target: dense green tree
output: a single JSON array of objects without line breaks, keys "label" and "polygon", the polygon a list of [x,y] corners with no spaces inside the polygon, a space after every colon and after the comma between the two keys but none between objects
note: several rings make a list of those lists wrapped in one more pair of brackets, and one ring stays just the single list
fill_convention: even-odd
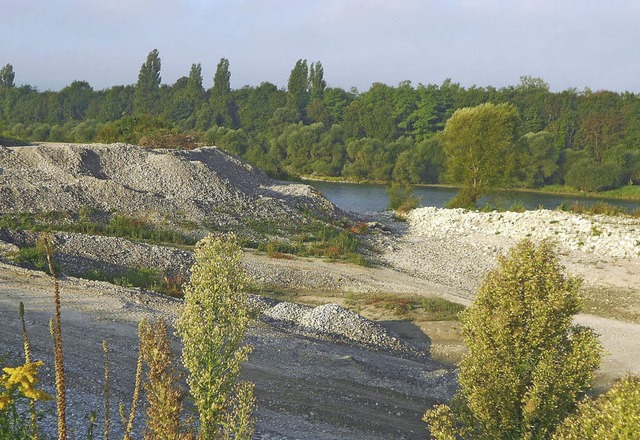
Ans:
[{"label": "dense green tree", "polygon": [[610,390],[595,399],[587,399],[579,404],[576,413],[566,418],[554,433],[552,440],[623,440],[635,438],[640,431],[640,377],[628,376],[614,383]]},{"label": "dense green tree", "polygon": [[344,109],[342,124],[346,132],[350,139],[369,138],[379,139],[385,142],[391,141],[397,138],[398,128],[394,118],[394,104],[395,92],[393,88],[381,83],[374,83],[369,90],[361,95],[350,103],[348,107]]},{"label": "dense green tree", "polygon": [[330,111],[333,121],[338,122],[342,121],[344,109],[349,105],[349,103],[355,99],[355,95],[348,92],[340,88],[325,88],[323,102],[328,110]]},{"label": "dense green tree", "polygon": [[411,85],[411,81],[403,81],[395,88],[394,99],[394,104],[393,117],[399,134],[404,135],[413,134],[414,130],[414,116],[418,106],[418,96],[416,91]]},{"label": "dense green tree", "polygon": [[365,138],[348,142],[346,146],[347,158],[343,171],[343,176],[354,180],[370,180],[386,182],[390,180],[393,168],[393,164],[390,153],[386,148],[384,142],[378,139],[372,138]]},{"label": "dense green tree", "polygon": [[14,87],[14,81],[15,75],[12,64],[6,64],[0,71],[0,88],[8,89]]},{"label": "dense green tree", "polygon": [[603,163],[599,163],[591,157],[584,157],[576,160],[569,166],[564,178],[565,183],[579,190],[589,192],[600,191],[617,187],[621,184],[624,176],[624,169],[621,163],[616,161],[610,160]]},{"label": "dense green tree", "polygon": [[299,59],[296,63],[290,74],[287,87],[287,107],[297,113],[297,120],[303,120],[306,116],[305,110],[309,102],[310,97],[309,90],[309,72],[306,60]]},{"label": "dense green tree", "polygon": [[155,49],[147,55],[146,62],[142,64],[139,74],[134,96],[134,110],[136,114],[150,114],[157,113],[158,109],[159,97],[161,61],[159,57],[158,49]]},{"label": "dense green tree", "polygon": [[287,94],[283,90],[279,90],[274,84],[267,82],[263,82],[259,86],[254,88],[248,87],[235,91],[234,98],[238,105],[238,111],[240,126],[249,131],[253,131],[263,135],[268,131],[270,121],[275,111],[280,108],[286,106]]},{"label": "dense green tree", "polygon": [[618,94],[602,91],[604,92],[590,93],[586,94],[581,100],[578,107],[579,123],[576,135],[576,143],[578,148],[587,150],[592,158],[598,163],[603,163],[607,157],[607,151],[613,147],[622,140],[624,120],[620,108],[620,98]]},{"label": "dense green tree", "polygon": [[466,439],[547,439],[561,421],[575,409],[577,403],[589,389],[602,356],[598,338],[591,329],[573,325],[572,320],[580,305],[580,280],[564,274],[552,244],[546,242],[536,245],[526,239],[513,248],[507,257],[500,257],[498,267],[486,276],[471,307],[461,314],[462,331],[468,352],[462,359],[458,376],[460,388],[450,406],[438,406],[424,415],[432,436],[437,439],[455,439],[457,434]]},{"label": "dense green tree", "polygon": [[500,185],[508,184],[518,171],[518,155],[515,142],[520,119],[517,109],[511,105],[486,103],[476,107],[457,110],[447,122],[443,134],[444,148],[447,158],[447,172],[451,181],[460,182],[464,185],[454,203],[463,206],[474,206],[480,196]]},{"label": "dense green tree", "polygon": [[202,71],[201,64],[200,63],[196,64],[192,64],[187,84],[187,93],[189,97],[193,102],[194,112],[199,109],[202,103],[204,94]]},{"label": "dense green tree", "polygon": [[326,82],[324,79],[324,72],[322,64],[318,61],[309,65],[309,92],[311,100],[322,100],[324,95],[324,91],[326,87]]},{"label": "dense green tree", "polygon": [[94,97],[94,93],[93,89],[87,81],[74,81],[68,86],[64,88],[60,91],[60,97],[62,102],[63,112],[63,119],[67,120],[72,119],[78,121],[83,120],[87,115],[87,111]]},{"label": "dense green tree", "polygon": [[310,164],[311,172],[317,174],[327,176],[339,176],[344,166],[346,153],[345,138],[344,130],[339,125],[332,125],[329,130],[322,133],[319,142],[313,145],[310,154]]},{"label": "dense green tree", "polygon": [[445,157],[440,136],[433,136],[419,143],[412,148],[405,150],[400,153],[395,161],[392,177],[394,181],[406,184],[426,183],[429,184],[439,183],[444,171],[445,161]]},{"label": "dense green tree", "polygon": [[557,176],[559,169],[560,152],[556,145],[552,134],[545,131],[535,133],[528,133],[519,140],[520,146],[519,150],[524,157],[520,171],[522,173],[520,177],[522,184],[527,187],[536,187],[551,182],[552,177]]},{"label": "dense green tree", "polygon": [[236,113],[235,104],[232,98],[230,81],[231,75],[229,68],[229,60],[222,57],[218,64],[214,78],[213,88],[211,90],[210,107],[214,114],[214,121],[216,125],[221,126],[233,127],[236,126]]}]

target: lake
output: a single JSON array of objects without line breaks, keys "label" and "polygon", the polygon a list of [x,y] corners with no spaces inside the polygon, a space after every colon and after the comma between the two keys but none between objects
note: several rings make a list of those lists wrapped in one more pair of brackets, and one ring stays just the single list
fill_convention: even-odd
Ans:
[{"label": "lake", "polygon": [[[322,193],[332,202],[343,209],[358,212],[382,211],[388,209],[388,195],[386,186],[377,184],[360,184],[312,181],[304,181]],[[547,209],[554,209],[564,202],[572,203],[577,202],[588,204],[592,204],[600,200],[610,204],[624,207],[628,210],[640,209],[640,202],[615,199],[595,199],[586,197],[539,193],[508,191],[500,191],[497,195],[502,206],[508,207],[517,202],[521,203],[528,210],[536,209],[542,206]],[[458,189],[454,188],[415,186],[414,191],[415,195],[422,198],[421,205],[426,206],[443,207],[456,193]],[[489,199],[484,197],[479,205],[485,204]]]}]

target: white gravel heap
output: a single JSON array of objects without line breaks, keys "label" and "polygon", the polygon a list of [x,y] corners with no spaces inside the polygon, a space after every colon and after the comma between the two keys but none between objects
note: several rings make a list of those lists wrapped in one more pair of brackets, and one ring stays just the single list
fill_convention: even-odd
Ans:
[{"label": "white gravel heap", "polygon": [[100,211],[113,211],[167,221],[171,220],[222,225],[244,224],[249,220],[292,222],[304,220],[301,210],[311,210],[323,216],[344,215],[335,206],[308,185],[275,180],[238,158],[214,147],[203,147],[191,151],[169,150],[155,150],[119,143],[82,145],[70,144],[33,146],[8,148],[0,147],[0,213],[17,212],[77,211],[81,208],[90,207]]},{"label": "white gravel heap", "polygon": [[283,323],[299,327],[303,331],[343,338],[366,345],[406,352],[413,352],[414,350],[401,340],[397,335],[378,324],[363,317],[337,304],[329,304],[313,307],[287,302],[281,302],[273,307],[264,311],[263,315],[270,321],[276,324]]},{"label": "white gravel heap", "polygon": [[630,258],[640,258],[640,219],[632,217],[576,214],[561,211],[537,210],[522,212],[486,212],[468,211],[461,209],[442,209],[431,207],[426,207],[411,211],[408,216],[411,232],[418,236],[471,236],[475,234],[487,236],[496,235],[518,241],[529,237],[534,240],[553,239],[562,248],[613,257]]}]

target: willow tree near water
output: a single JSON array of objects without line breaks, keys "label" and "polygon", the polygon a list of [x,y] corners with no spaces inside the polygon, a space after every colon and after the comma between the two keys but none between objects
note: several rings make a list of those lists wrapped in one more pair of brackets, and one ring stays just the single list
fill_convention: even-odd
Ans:
[{"label": "willow tree near water", "polygon": [[455,206],[473,207],[481,196],[498,186],[509,183],[509,180],[517,174],[519,154],[516,149],[516,142],[520,118],[518,111],[513,105],[487,103],[474,107],[463,108],[456,111],[447,122],[443,134],[443,145],[447,160],[448,178],[455,182],[461,182],[463,186],[453,203]]},{"label": "willow tree near water", "polygon": [[558,424],[575,409],[577,403],[591,386],[593,375],[601,360],[601,348],[596,335],[589,328],[572,325],[573,316],[578,312],[580,280],[564,274],[551,244],[545,241],[537,247],[528,239],[516,246],[483,281],[473,305],[461,315],[463,334],[468,352],[461,361],[459,377],[460,389],[454,398],[451,406],[441,405],[426,413],[425,418],[433,437],[439,440],[468,439],[548,439]]}]

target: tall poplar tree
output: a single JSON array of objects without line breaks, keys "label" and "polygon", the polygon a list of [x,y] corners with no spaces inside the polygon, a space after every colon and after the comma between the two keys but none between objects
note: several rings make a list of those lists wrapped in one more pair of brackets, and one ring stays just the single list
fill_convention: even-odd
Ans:
[{"label": "tall poplar tree", "polygon": [[310,64],[309,69],[309,82],[310,98],[312,101],[317,99],[322,100],[326,86],[326,82],[324,79],[324,73],[322,64],[318,61]]},{"label": "tall poplar tree", "polygon": [[14,82],[15,74],[13,70],[13,66],[10,64],[6,64],[0,71],[0,88],[10,89],[14,87]]},{"label": "tall poplar tree", "polygon": [[231,94],[229,60],[225,58],[221,58],[220,62],[218,63],[211,92],[210,106],[214,114],[216,125],[221,126],[233,126],[235,118],[235,107],[231,98]]},{"label": "tall poplar tree", "polygon": [[201,64],[199,63],[197,64],[192,64],[190,72],[187,83],[187,93],[189,97],[193,102],[194,106],[194,110],[199,109],[202,103],[203,93],[204,95],[202,72]]},{"label": "tall poplar tree", "polygon": [[306,60],[299,59],[292,70],[288,82],[287,107],[297,113],[297,118],[300,120],[304,119],[305,115],[305,110],[309,102],[309,80],[308,76],[309,72]]},{"label": "tall poplar tree", "polygon": [[139,74],[134,96],[134,112],[138,114],[149,114],[156,113],[159,99],[159,90],[161,78],[160,76],[161,62],[157,49],[154,50],[148,54],[146,62],[141,67]]}]

